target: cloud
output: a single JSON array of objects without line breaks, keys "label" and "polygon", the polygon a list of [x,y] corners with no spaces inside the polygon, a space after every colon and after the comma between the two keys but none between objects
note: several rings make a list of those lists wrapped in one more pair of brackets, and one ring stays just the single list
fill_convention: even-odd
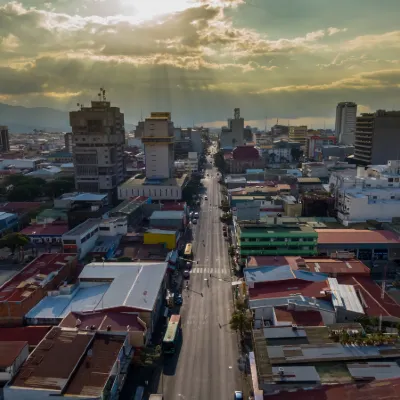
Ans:
[{"label": "cloud", "polygon": [[342,28],[342,29],[334,27],[331,27],[327,29],[327,32],[329,36],[336,35],[334,34],[345,32],[347,31],[347,28]]},{"label": "cloud", "polygon": [[344,43],[343,49],[348,51],[361,50],[376,48],[380,46],[383,46],[387,48],[393,47],[394,48],[400,48],[400,29],[395,31],[388,32],[381,34],[374,34],[357,36],[357,37]]}]

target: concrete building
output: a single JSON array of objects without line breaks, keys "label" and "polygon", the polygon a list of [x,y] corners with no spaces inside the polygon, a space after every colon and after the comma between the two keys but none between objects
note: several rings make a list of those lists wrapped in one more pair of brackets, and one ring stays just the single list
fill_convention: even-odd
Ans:
[{"label": "concrete building", "polygon": [[18,227],[19,223],[19,219],[17,214],[0,211],[0,236],[1,236],[5,233],[16,230]]},{"label": "concrete building", "polygon": [[357,222],[362,222],[372,218],[379,221],[386,222],[391,222],[393,218],[400,216],[400,160],[389,160],[387,165],[378,165],[366,167],[357,167],[357,173],[339,172],[332,174],[329,181],[331,192],[335,194],[335,206],[338,212],[338,218],[342,223],[346,225]]},{"label": "concrete building", "polygon": [[335,130],[335,134],[338,139],[339,143],[346,145],[354,145],[354,134],[356,126],[357,104],[353,102],[342,102],[337,105],[336,111]]},{"label": "concrete building", "polygon": [[64,143],[65,151],[72,154],[73,152],[73,146],[72,133],[70,132],[66,133],[65,132],[64,139]]},{"label": "concrete building", "polygon": [[287,164],[298,163],[298,160],[293,157],[293,155],[301,154],[300,148],[302,144],[300,141],[290,141],[281,139],[273,141],[273,145],[269,148],[263,150],[263,154],[267,164],[271,168],[279,168],[281,164]]},{"label": "concrete building", "polygon": [[343,161],[349,156],[354,155],[354,145],[322,145],[318,151],[317,149],[317,154],[316,159],[321,160],[329,160],[333,158]]},{"label": "concrete building", "polygon": [[202,140],[202,130],[196,129],[191,129],[189,133],[190,138],[191,142],[191,148],[192,152],[196,152],[199,155],[203,153],[204,148]]},{"label": "concrete building", "polygon": [[179,171],[183,173],[186,173],[190,175],[193,173],[197,173],[199,164],[198,153],[194,152],[189,152],[187,158],[175,161],[174,163],[175,169],[175,171]]},{"label": "concrete building", "polygon": [[62,236],[69,231],[68,224],[63,222],[57,221],[58,222],[39,224],[33,224],[26,227],[20,231],[21,234],[26,236],[30,239],[31,243],[38,244],[61,244]]},{"label": "concrete building", "polygon": [[306,139],[306,148],[304,154],[307,157],[314,160],[319,161],[321,160],[321,147],[327,145],[335,145],[337,140],[337,136],[314,135],[308,135]]},{"label": "concrete building", "polygon": [[375,164],[386,164],[387,160],[399,159],[400,147],[400,111],[391,111],[379,110],[374,113],[364,113],[357,117],[356,123],[355,140],[355,146],[354,157],[357,162],[364,165]]},{"label": "concrete building", "polygon": [[240,117],[240,109],[235,107],[234,112],[234,119],[228,119],[228,126],[221,129],[220,140],[220,148],[229,148],[233,149],[237,146],[240,146],[244,144],[244,118]]},{"label": "concrete building", "polygon": [[15,275],[0,287],[0,326],[21,326],[25,315],[30,309],[40,302],[40,300],[46,296],[48,290],[52,290],[57,287],[65,280],[72,276],[75,271],[76,263],[76,254],[43,254],[27,265],[17,274]]},{"label": "concrete building", "polygon": [[289,129],[289,140],[295,142],[299,142],[301,146],[305,146],[306,144],[307,133],[308,129],[307,126],[290,126]]},{"label": "concrete building", "polygon": [[114,107],[103,97],[97,101],[92,101],[90,107],[81,106],[80,110],[70,112],[70,124],[72,128],[73,150],[73,154],[75,169],[75,185],[77,190],[81,192],[102,193],[107,193],[112,200],[115,195],[117,186],[123,182],[124,178],[124,146],[125,140],[124,119],[124,115],[118,107]]},{"label": "concrete building", "polygon": [[8,127],[6,126],[0,126],[0,152],[8,152],[10,151],[9,134]]},{"label": "concrete building", "polygon": [[165,112],[152,112],[150,117],[146,118],[144,122],[144,129],[142,139],[145,148],[146,164],[146,178],[151,179],[168,179],[173,176],[174,156],[174,126],[171,120],[171,113]]}]

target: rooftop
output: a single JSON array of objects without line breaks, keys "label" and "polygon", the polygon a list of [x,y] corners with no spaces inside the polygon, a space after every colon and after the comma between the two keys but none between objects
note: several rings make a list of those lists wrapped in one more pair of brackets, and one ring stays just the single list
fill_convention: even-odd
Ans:
[{"label": "rooftop", "polygon": [[311,258],[313,259],[304,259],[305,264],[309,270],[315,272],[319,272],[329,274],[360,274],[368,276],[370,275],[370,270],[362,261],[355,259],[343,260],[339,259],[335,259],[323,258],[317,259]]},{"label": "rooftop", "polygon": [[399,365],[395,362],[387,362],[365,362],[359,363],[347,364],[348,369],[352,377],[357,380],[368,380],[379,379],[400,378],[400,369]]},{"label": "rooftop", "polygon": [[5,301],[21,301],[33,294],[39,287],[43,287],[56,276],[59,271],[70,262],[76,258],[75,254],[60,253],[58,254],[52,253],[50,254],[42,254],[22,269],[18,274],[14,276],[0,287],[0,302]]},{"label": "rooftop", "polygon": [[31,346],[36,346],[44,337],[51,328],[51,326],[27,326],[23,327],[18,327],[10,328],[2,327],[0,330],[0,342],[25,341]]},{"label": "rooftop", "polygon": [[67,193],[60,196],[60,200],[81,201],[101,201],[107,198],[107,194],[87,193]]},{"label": "rooftop", "polygon": [[318,236],[318,245],[331,244],[340,244],[344,243],[349,244],[400,244],[400,240],[398,235],[390,231],[382,230],[368,230],[346,229],[316,229]]},{"label": "rooftop", "polygon": [[321,184],[321,182],[320,178],[315,178],[317,177],[312,178],[308,177],[298,177],[297,179],[299,184]]},{"label": "rooftop", "polygon": [[363,307],[365,313],[370,316],[378,317],[381,315],[384,317],[395,317],[400,318],[400,305],[386,292],[384,292],[384,296],[382,300],[382,288],[368,277],[358,276],[357,277],[351,276],[339,276],[337,279],[339,283],[347,285],[353,285],[357,293]]},{"label": "rooftop", "polygon": [[65,235],[66,237],[77,236],[82,235],[86,233],[97,226],[98,227],[101,222],[103,222],[104,221],[100,218],[89,218],[71,230]]},{"label": "rooftop", "polygon": [[281,323],[296,324],[299,326],[325,326],[320,312],[311,310],[307,311],[288,310],[286,307],[275,307],[274,309],[276,320]]},{"label": "rooftop", "polygon": [[87,351],[91,342],[94,338],[94,334],[85,332],[73,331],[65,331],[58,327],[54,327],[46,336],[44,340],[37,346],[28,359],[23,365],[11,383],[11,387],[33,388],[38,389],[45,389],[55,391],[61,391],[65,388],[83,353]]},{"label": "rooftop", "polygon": [[283,392],[269,396],[265,396],[263,400],[339,400],[337,399],[346,400],[398,400],[398,394],[400,391],[400,379],[393,379],[391,380],[383,380],[366,383],[362,385],[350,384],[352,385],[327,385],[314,390],[299,390],[292,392]]},{"label": "rooftop", "polygon": [[55,223],[53,224],[44,224],[32,225],[28,226],[20,231],[21,234],[29,236],[61,236],[69,231],[68,224],[60,223]]},{"label": "rooftop", "polygon": [[100,398],[104,388],[108,380],[113,367],[123,346],[123,338],[107,335],[96,334],[90,345],[91,355],[87,350],[84,357],[76,368],[73,376],[66,387],[64,392],[66,396],[83,396]]},{"label": "rooftop", "polygon": [[235,147],[232,153],[232,156],[234,160],[242,161],[253,160],[259,159],[260,157],[259,151],[254,147],[252,146],[248,146],[242,145],[244,146],[239,146]]},{"label": "rooftop", "polygon": [[150,180],[145,177],[138,178],[134,177],[129,179],[120,185],[119,188],[129,188],[133,187],[146,185],[147,186],[151,185],[152,186],[183,186],[187,178],[186,173],[180,177],[176,177],[165,179]]},{"label": "rooftop", "polygon": [[146,198],[140,198],[139,201],[137,197],[133,199],[127,199],[125,200],[117,206],[110,211],[110,214],[119,213],[127,215],[131,214],[143,204],[146,200]]},{"label": "rooftop", "polygon": [[157,219],[171,219],[182,220],[184,217],[184,212],[182,211],[171,211],[167,210],[169,211],[153,211],[153,212],[149,219],[150,219],[150,221]]},{"label": "rooftop", "polygon": [[240,238],[256,238],[260,235],[273,235],[277,237],[286,237],[286,235],[290,234],[294,235],[299,234],[310,234],[313,236],[317,236],[314,229],[307,225],[298,225],[288,226],[282,225],[254,224],[250,224],[247,222],[239,222],[240,230]]},{"label": "rooftop", "polygon": [[110,326],[111,332],[127,332],[128,325],[130,331],[144,331],[145,329],[143,325],[138,320],[138,315],[124,313],[99,311],[101,312],[84,313],[70,312],[62,321],[59,326],[63,328],[76,328],[80,330],[85,330],[87,326],[95,326],[96,331],[107,331],[107,327]]},{"label": "rooftop", "polygon": [[319,282],[309,282],[296,279],[288,279],[288,280],[277,282],[269,282],[261,283],[255,288],[249,288],[249,294],[250,300],[253,300],[267,298],[284,298],[289,296],[298,295],[323,299],[327,297],[325,290],[329,290],[329,286],[326,280]]},{"label": "rooftop", "polygon": [[29,344],[25,341],[8,341],[4,342],[0,341],[0,355],[1,353],[0,362],[0,369],[4,369],[11,366],[18,357],[24,348]]}]

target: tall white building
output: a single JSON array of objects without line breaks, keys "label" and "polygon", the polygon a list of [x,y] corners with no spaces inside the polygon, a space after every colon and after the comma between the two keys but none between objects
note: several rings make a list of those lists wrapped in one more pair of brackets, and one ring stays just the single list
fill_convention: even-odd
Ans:
[{"label": "tall white building", "polygon": [[146,118],[144,122],[144,129],[142,137],[142,143],[144,144],[145,152],[145,162],[146,178],[151,179],[166,179],[173,176],[174,158],[174,126],[172,121],[171,123],[171,114],[167,112],[153,112],[150,117]]},{"label": "tall white building", "polygon": [[400,160],[391,160],[385,165],[375,165],[367,167],[358,167],[356,172],[353,170],[332,173],[329,183],[331,192],[335,194],[336,206],[338,214],[338,218],[345,226],[351,223],[362,222],[371,219],[382,221],[392,221],[392,217],[400,217]]},{"label": "tall white building", "polygon": [[342,102],[337,105],[336,112],[335,133],[338,138],[340,144],[350,145],[354,144],[354,139],[356,124],[357,108],[357,104],[353,102]]}]

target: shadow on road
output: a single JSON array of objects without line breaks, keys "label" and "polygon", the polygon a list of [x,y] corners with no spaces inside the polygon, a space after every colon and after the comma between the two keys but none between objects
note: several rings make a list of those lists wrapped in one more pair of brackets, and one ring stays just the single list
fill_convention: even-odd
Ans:
[{"label": "shadow on road", "polygon": [[181,339],[176,347],[176,350],[174,354],[168,355],[164,355],[164,359],[163,374],[168,376],[172,376],[175,375],[180,353],[181,351],[183,340],[183,334],[181,331]]}]

